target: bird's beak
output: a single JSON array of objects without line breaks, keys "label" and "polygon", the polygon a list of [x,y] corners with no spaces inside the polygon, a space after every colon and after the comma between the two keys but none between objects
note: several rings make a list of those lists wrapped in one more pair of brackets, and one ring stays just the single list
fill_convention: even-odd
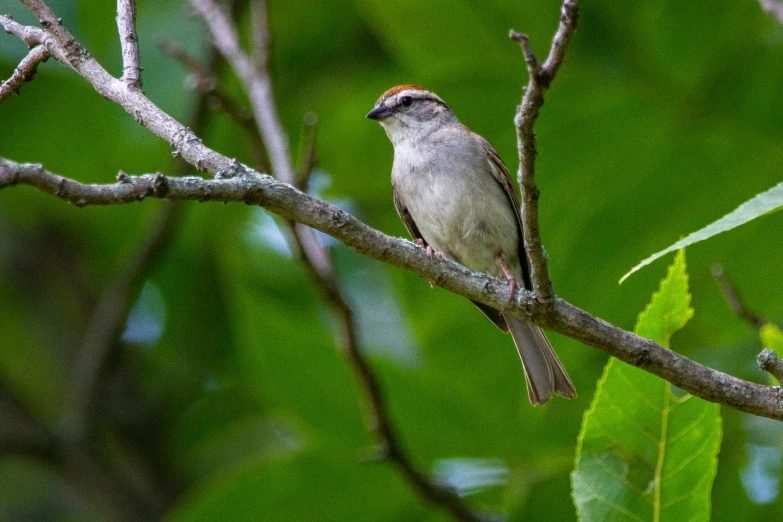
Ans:
[{"label": "bird's beak", "polygon": [[374,120],[382,120],[392,115],[392,112],[382,105],[378,105],[372,109],[366,116],[366,118]]}]

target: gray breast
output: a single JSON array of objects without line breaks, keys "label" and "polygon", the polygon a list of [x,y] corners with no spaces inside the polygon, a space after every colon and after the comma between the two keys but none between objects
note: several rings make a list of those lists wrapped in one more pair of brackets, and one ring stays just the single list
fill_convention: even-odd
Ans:
[{"label": "gray breast", "polygon": [[395,148],[395,158],[392,176],[397,191],[424,238],[435,250],[440,251],[469,268],[493,274],[499,274],[497,259],[502,252],[513,266],[518,267],[519,232],[515,214],[505,193],[491,174],[486,156],[476,149],[474,143],[436,142],[416,145],[402,144]]}]

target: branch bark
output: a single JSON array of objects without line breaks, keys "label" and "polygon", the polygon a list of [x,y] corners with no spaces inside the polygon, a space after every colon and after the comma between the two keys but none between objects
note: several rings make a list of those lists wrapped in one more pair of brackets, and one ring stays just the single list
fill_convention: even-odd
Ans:
[{"label": "branch bark", "polygon": [[565,335],[601,350],[625,362],[657,375],[690,393],[709,401],[721,403],[747,413],[783,420],[783,394],[779,389],[742,380],[694,362],[686,357],[600,319],[557,297],[550,307],[542,305],[530,291],[519,290],[513,302],[508,302],[509,287],[505,281],[469,270],[451,261],[428,257],[425,251],[409,241],[391,237],[373,229],[347,213],[268,176],[252,172],[229,179],[207,180],[193,177],[171,178],[158,173],[136,177],[124,176],[119,183],[87,185],[50,173],[37,164],[20,164],[4,159],[0,161],[0,189],[17,184],[26,184],[80,206],[121,204],[142,200],[147,197],[181,200],[238,202],[259,205],[276,214],[319,230],[344,243],[355,252],[406,270],[447,290]]},{"label": "branch bark", "polygon": [[544,94],[549,87],[565,57],[566,50],[577,25],[579,16],[578,0],[565,0],[561,10],[560,23],[547,58],[542,65],[536,58],[526,35],[511,30],[509,36],[520,43],[529,73],[529,80],[521,103],[517,109],[515,120],[519,158],[518,182],[521,188],[521,197],[524,243],[530,265],[533,288],[537,300],[546,306],[553,302],[555,295],[548,269],[547,255],[541,242],[538,215],[538,206],[539,192],[535,184],[536,139],[533,127],[544,102]]},{"label": "branch bark", "polygon": [[783,360],[781,360],[773,350],[766,348],[759,353],[756,359],[759,367],[763,370],[769,373],[778,380],[778,382],[783,383]]},{"label": "branch bark", "polygon": [[12,94],[19,94],[20,89],[23,84],[32,80],[37,70],[39,64],[46,61],[50,58],[51,54],[44,46],[38,46],[33,48],[17,67],[11,77],[0,85],[0,104]]},{"label": "branch bark", "polygon": [[162,51],[181,64],[191,73],[189,84],[193,89],[208,96],[211,107],[225,113],[244,130],[249,142],[248,148],[256,168],[260,172],[268,172],[270,168],[264,144],[257,131],[258,127],[254,117],[249,111],[239,105],[220,87],[218,77],[212,70],[190,55],[181,46],[165,40],[158,45]]},{"label": "branch bark", "polygon": [[123,61],[123,72],[121,80],[127,84],[129,88],[141,89],[141,74],[140,57],[138,43],[138,36],[136,30],[136,4],[135,0],[117,0],[117,15],[116,19],[120,36]]}]

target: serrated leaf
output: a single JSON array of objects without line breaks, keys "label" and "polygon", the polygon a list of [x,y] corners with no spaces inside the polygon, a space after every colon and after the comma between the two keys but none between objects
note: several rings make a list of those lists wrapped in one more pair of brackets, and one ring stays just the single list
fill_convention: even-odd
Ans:
[{"label": "serrated leaf", "polygon": [[[576,467],[572,475],[573,494],[579,518],[583,521],[707,521],[710,517],[710,492],[717,468],[717,457],[722,434],[719,406],[689,395],[683,397],[673,396],[669,382],[612,358],[606,367],[590,409],[585,415],[577,449]],[[684,252],[680,251],[649,305],[639,316],[635,332],[667,346],[673,333],[683,327],[692,315]]]},{"label": "serrated leaf", "polygon": [[[760,328],[760,336],[763,347],[773,350],[779,357],[783,356],[783,331],[773,324],[767,323]],[[773,386],[779,384],[777,380],[770,374],[769,379]]]},{"label": "serrated leaf", "polygon": [[620,279],[619,283],[622,284],[627,278],[638,270],[670,252],[681,249],[698,242],[703,241],[721,233],[732,229],[749,222],[755,219],[783,208],[783,181],[765,192],[758,194],[738,207],[732,212],[714,222],[641,261]]},{"label": "serrated leaf", "polygon": [[661,282],[659,290],[653,294],[650,302],[638,318],[635,333],[669,348],[670,337],[676,331],[682,328],[693,315],[694,311],[690,306],[691,297],[688,291],[688,276],[686,270],[685,254],[684,250],[680,250],[677,254],[673,263],[669,268],[666,278]]}]

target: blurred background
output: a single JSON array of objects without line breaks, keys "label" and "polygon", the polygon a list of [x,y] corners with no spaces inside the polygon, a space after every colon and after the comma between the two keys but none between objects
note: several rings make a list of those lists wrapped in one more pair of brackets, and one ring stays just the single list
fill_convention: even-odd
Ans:
[{"label": "blurred background", "polygon": [[[259,208],[196,202],[173,207],[159,201],[81,210],[27,186],[0,191],[0,520],[448,520],[447,515],[423,502],[392,465],[371,459],[374,441],[366,430],[362,396],[349,367],[335,346],[333,321],[272,218]],[[780,181],[783,158],[783,26],[751,0],[696,3],[670,0],[630,3],[596,0],[583,4],[581,23],[537,123],[541,227],[557,294],[615,325],[630,329],[666,270],[661,260],[618,286],[617,279],[639,260],[734,209],[740,203]],[[441,95],[465,124],[491,141],[513,172],[517,167],[513,116],[527,78],[521,51],[507,36],[510,27],[527,33],[540,58],[549,50],[561,1],[521,0],[418,2],[411,0],[269,0],[273,77],[281,116],[296,152],[304,114],[318,114],[317,163],[310,190],[390,235],[406,236],[392,204],[390,185],[392,148],[380,126],[363,118],[383,91],[400,83],[418,83]],[[387,395],[391,416],[412,459],[476,505],[521,521],[575,520],[569,481],[580,423],[607,357],[555,333],[550,337],[581,396],[534,409],[528,402],[522,371],[511,338],[500,333],[469,303],[404,272],[331,245],[340,280],[357,316],[361,341]],[[19,162],[40,162],[54,172],[86,182],[112,182],[118,171],[185,173],[167,146],[71,71],[50,59],[21,93],[0,105],[0,155]],[[672,341],[673,349],[712,367],[758,382],[767,382],[753,361],[761,347],[757,333],[730,312],[709,270],[720,261],[751,307],[773,321],[783,317],[783,213],[777,213],[687,250],[695,317]],[[197,104],[183,68],[157,48],[162,39],[178,43],[206,62],[210,51],[205,28],[183,2],[138,1],[138,19],[144,90],[155,103],[198,132],[210,147],[250,163],[245,133],[225,115]],[[713,521],[775,520],[783,508],[780,492],[783,425],[723,408],[724,436],[713,494]],[[114,75],[122,72],[113,1],[49,1],[83,45]],[[16,37],[1,35],[0,77],[8,78],[27,49]],[[29,25],[37,22],[19,3],[3,0],[0,10]],[[238,84],[223,68],[226,90],[241,96]],[[106,362],[93,372],[89,366],[103,352]],[[237,13],[246,28],[247,8]]]}]

